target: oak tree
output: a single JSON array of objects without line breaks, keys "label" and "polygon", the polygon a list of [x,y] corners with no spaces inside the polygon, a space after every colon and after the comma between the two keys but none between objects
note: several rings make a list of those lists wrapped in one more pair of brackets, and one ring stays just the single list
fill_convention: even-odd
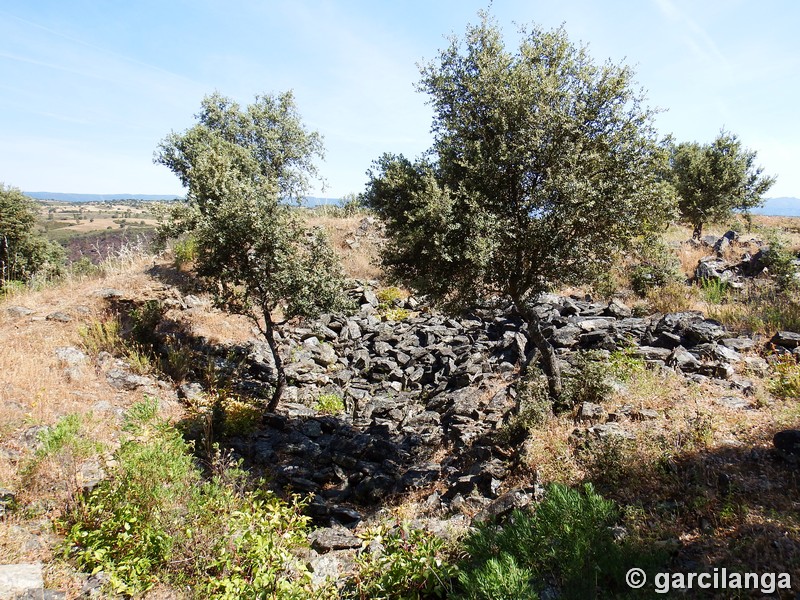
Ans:
[{"label": "oak tree", "polygon": [[498,296],[510,299],[527,324],[529,334],[541,354],[552,398],[561,395],[560,369],[552,347],[543,333],[534,304],[541,293],[563,285],[580,284],[608,266],[615,251],[625,247],[634,236],[662,223],[673,199],[667,186],[659,177],[667,157],[653,127],[653,111],[646,107],[627,66],[594,63],[586,48],[573,45],[563,29],[522,31],[518,49],[507,49],[498,26],[484,13],[478,25],[468,27],[463,40],[454,37],[434,61],[423,65],[418,89],[428,94],[433,110],[433,148],[417,161],[386,153],[371,168],[364,200],[385,220],[389,239],[382,257],[387,272],[447,306],[465,306],[479,298]]},{"label": "oak tree", "polygon": [[723,130],[711,144],[701,144],[694,142],[685,142],[673,146],[670,157],[671,178],[678,195],[678,208],[682,219],[693,227],[693,238],[700,238],[704,224],[729,218],[734,210],[747,211],[763,204],[763,196],[775,182],[775,177],[763,175],[763,167],[755,166],[756,152],[743,147],[737,136]]},{"label": "oak tree", "polygon": [[36,208],[33,201],[16,188],[0,183],[0,291],[10,281],[27,281],[36,274],[54,275],[61,269],[64,261],[64,250],[60,245],[49,241],[36,229]]},{"label": "oak tree", "polygon": [[322,230],[306,228],[292,205],[300,201],[317,173],[314,160],[323,156],[322,140],[318,133],[306,129],[297,110],[292,92],[282,94],[257,96],[254,103],[244,107],[217,93],[204,97],[196,125],[181,133],[172,133],[161,142],[154,160],[172,169],[187,189],[186,201],[175,205],[160,229],[162,239],[189,233],[198,246],[195,270],[213,292],[218,305],[248,317],[254,322],[269,345],[276,366],[275,386],[266,410],[275,411],[286,384],[286,377],[276,338],[276,329],[284,320],[299,316],[309,317],[342,304],[342,273],[337,259]]}]

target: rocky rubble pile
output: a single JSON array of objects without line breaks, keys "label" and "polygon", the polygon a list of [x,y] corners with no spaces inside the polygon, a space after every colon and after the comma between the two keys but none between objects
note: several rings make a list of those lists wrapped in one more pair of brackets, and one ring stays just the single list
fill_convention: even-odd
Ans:
[{"label": "rocky rubble pile", "polygon": [[[353,525],[362,517],[361,512],[397,494],[426,489],[426,505],[434,512],[445,510],[475,514],[509,491],[508,479],[515,460],[513,446],[495,444],[490,434],[504,423],[516,406],[514,383],[521,363],[534,349],[522,319],[507,307],[483,307],[455,319],[424,311],[402,321],[384,321],[376,315],[377,301],[369,289],[359,288],[353,291],[362,309],[355,315],[326,315],[302,328],[289,329],[281,343],[290,385],[277,415],[270,416],[255,440],[234,440],[234,448],[252,461],[272,467],[278,485],[315,496],[311,509],[319,520]],[[655,368],[672,369],[697,382],[714,379],[746,397],[752,390],[752,382],[737,374],[737,363],[756,371],[766,369],[764,359],[746,354],[757,343],[748,337],[734,337],[719,324],[696,311],[636,318],[622,302],[601,303],[545,294],[534,307],[565,369],[576,350],[595,350],[599,357],[624,346]],[[267,344],[252,340],[246,350],[250,386],[271,380],[274,370]],[[314,404],[323,393],[341,397],[345,408],[340,415],[320,415]],[[619,423],[607,424],[615,431],[595,433],[623,434]],[[446,459],[437,459],[437,450],[447,447]]]},{"label": "rocky rubble pile", "polygon": [[[709,235],[703,236],[700,241],[691,242],[712,249],[714,253],[700,259],[694,273],[696,281],[709,280],[718,280],[726,283],[734,289],[744,288],[746,280],[768,273],[768,264],[770,248],[760,239],[752,237],[746,239],[741,237],[734,231],[729,231],[720,237]],[[724,258],[730,249],[736,247],[749,250],[743,252],[737,261]],[[800,260],[795,260],[795,268],[800,278]],[[753,252],[749,251],[753,248],[757,249]]]}]

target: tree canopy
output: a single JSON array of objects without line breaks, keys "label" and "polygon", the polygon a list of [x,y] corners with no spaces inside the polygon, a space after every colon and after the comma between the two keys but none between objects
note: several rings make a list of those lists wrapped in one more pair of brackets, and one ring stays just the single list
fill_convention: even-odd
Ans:
[{"label": "tree canopy", "polygon": [[529,325],[529,332],[543,355],[553,397],[560,395],[560,377],[552,348],[540,331],[536,314],[530,307],[539,294],[554,287],[584,282],[609,265],[614,251],[626,246],[634,236],[664,223],[673,200],[668,186],[658,177],[666,164],[666,151],[653,129],[653,111],[645,107],[643,95],[634,87],[630,68],[607,63],[596,65],[585,48],[572,45],[563,29],[547,31],[535,27],[523,32],[517,51],[507,49],[497,25],[484,13],[478,25],[468,27],[463,40],[454,37],[436,60],[422,66],[418,89],[428,94],[434,113],[434,145],[424,157],[414,161],[387,153],[376,162],[369,174],[365,200],[385,219],[390,240],[382,256],[389,273],[446,305],[458,306],[492,295],[510,298]]},{"label": "tree canopy", "polygon": [[763,175],[763,168],[755,166],[756,152],[744,148],[737,136],[723,130],[712,143],[702,145],[695,142],[686,142],[674,146],[670,155],[671,176],[678,195],[678,207],[682,219],[694,228],[693,237],[700,238],[704,224],[727,218],[736,210],[747,210],[763,205],[763,196],[775,182],[776,177]]},{"label": "tree canopy", "polygon": [[64,250],[57,244],[50,242],[36,230],[36,211],[33,201],[24,195],[19,189],[0,183],[0,290],[7,281],[25,281],[37,273],[51,274],[60,268],[64,260]]},{"label": "tree canopy", "polygon": [[254,103],[243,108],[231,100],[215,93],[204,98],[196,125],[182,133],[172,133],[160,143],[155,160],[171,169],[188,189],[186,202],[175,206],[160,229],[162,239],[188,233],[196,240],[198,253],[195,268],[214,294],[219,305],[249,317],[255,322],[271,348],[276,367],[275,389],[267,408],[274,411],[285,385],[285,377],[274,334],[279,312],[283,318],[312,315],[340,305],[342,285],[339,264],[322,230],[306,230],[290,203],[302,198],[317,173],[314,160],[323,156],[322,137],[304,127],[290,91],[278,96],[269,95],[257,96]]}]

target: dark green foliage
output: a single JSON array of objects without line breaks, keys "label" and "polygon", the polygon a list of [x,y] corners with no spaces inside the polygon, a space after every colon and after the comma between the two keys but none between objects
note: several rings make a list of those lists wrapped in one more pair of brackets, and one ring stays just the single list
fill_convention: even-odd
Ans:
[{"label": "dark green foliage", "polygon": [[781,293],[796,291],[800,288],[800,269],[796,266],[794,262],[796,258],[787,248],[784,240],[773,232],[767,239],[769,246],[765,252],[764,261],[764,265],[773,279],[778,289]]},{"label": "dark green foliage", "polygon": [[585,401],[598,404],[607,400],[613,391],[612,380],[612,366],[592,351],[577,352],[572,358],[571,369],[564,373],[564,390],[558,404],[555,408],[559,410],[569,410]]},{"label": "dark green foliage", "polygon": [[632,288],[635,293],[643,297],[652,289],[662,288],[674,283],[683,283],[683,277],[680,271],[680,262],[673,251],[661,240],[650,237],[637,240],[632,249],[633,263],[629,268],[629,276]]},{"label": "dark green foliage", "polygon": [[189,234],[196,243],[195,270],[214,294],[218,304],[252,319],[271,347],[278,374],[269,410],[275,410],[285,384],[285,375],[274,337],[275,326],[274,313],[280,310],[285,317],[310,316],[342,306],[342,273],[335,255],[322,231],[306,229],[288,203],[300,200],[308,187],[309,178],[317,175],[313,160],[323,154],[320,134],[305,130],[290,92],[278,96],[258,96],[253,104],[243,108],[231,100],[217,94],[206,97],[197,116],[198,124],[181,134],[173,133],[161,143],[155,160],[169,167],[188,189],[187,201],[173,207],[159,231],[160,239]]},{"label": "dark green foliage", "polygon": [[450,562],[446,545],[443,539],[427,531],[413,527],[405,522],[394,527],[384,524],[371,529],[363,536],[367,544],[374,543],[381,545],[381,550],[375,553],[365,552],[357,561],[357,572],[346,588],[344,597],[362,600],[417,600],[439,598],[449,598],[452,594],[452,583],[458,569]]},{"label": "dark green foliage", "polygon": [[678,194],[678,206],[682,220],[694,227],[694,237],[700,238],[704,224],[729,218],[734,210],[747,210],[760,206],[763,202],[763,196],[775,182],[775,177],[763,175],[763,168],[755,166],[756,152],[743,148],[737,136],[723,130],[712,143],[702,145],[695,142],[686,142],[674,146],[671,153],[671,180]]},{"label": "dark green foliage", "polygon": [[175,429],[156,418],[156,404],[152,400],[133,406],[127,418],[127,437],[115,454],[116,461],[109,477],[83,499],[68,517],[67,552],[75,557],[80,567],[88,571],[102,570],[108,575],[110,587],[117,592],[136,594],[161,583],[195,590],[198,594],[219,598],[311,598],[308,573],[293,552],[307,545],[307,518],[301,514],[302,503],[285,503],[266,491],[249,491],[244,473],[234,464],[217,463],[213,479],[203,480],[187,446]]},{"label": "dark green foliage", "polygon": [[626,247],[633,236],[663,223],[671,204],[670,189],[656,176],[666,163],[665,149],[657,142],[652,112],[635,89],[630,68],[605,63],[597,66],[584,48],[573,46],[562,29],[547,31],[536,28],[524,33],[518,50],[507,50],[497,26],[484,14],[479,25],[469,27],[463,40],[454,39],[435,61],[423,66],[419,89],[428,94],[434,111],[434,146],[424,158],[414,161],[386,153],[370,170],[364,201],[384,219],[389,239],[382,256],[386,271],[442,304],[458,306],[492,294],[510,298],[529,324],[529,331],[542,355],[552,397],[560,395],[560,381],[552,349],[539,331],[538,319],[529,307],[539,293],[558,286],[585,282],[609,266],[616,250]]},{"label": "dark green foliage", "polygon": [[591,598],[616,597],[628,591],[624,577],[626,570],[634,566],[646,568],[653,561],[651,557],[620,541],[616,541],[610,528],[620,517],[619,509],[613,501],[605,500],[587,483],[581,491],[558,484],[548,486],[545,498],[533,511],[516,511],[502,524],[491,523],[482,525],[463,541],[467,557],[462,564],[459,579],[463,590],[462,597],[472,600],[503,598],[535,598],[545,589],[554,588],[560,598]]},{"label": "dark green foliage", "polygon": [[9,281],[27,281],[36,274],[51,276],[59,273],[64,263],[64,252],[61,246],[49,241],[36,230],[36,211],[33,202],[18,189],[0,184],[0,292]]}]

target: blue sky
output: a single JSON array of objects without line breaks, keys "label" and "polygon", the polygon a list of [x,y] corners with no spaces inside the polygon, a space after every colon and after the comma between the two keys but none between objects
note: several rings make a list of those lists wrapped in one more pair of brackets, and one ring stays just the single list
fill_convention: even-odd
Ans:
[{"label": "blue sky", "polygon": [[[215,90],[246,104],[257,94],[293,89],[305,123],[324,135],[327,154],[320,166],[328,186],[313,193],[333,197],[363,190],[369,164],[386,150],[414,157],[429,147],[431,115],[425,96],[413,90],[419,78],[418,62],[433,59],[450,34],[461,35],[488,1],[458,0],[329,0],[256,1],[168,0],[118,1],[0,0],[0,181],[31,192],[182,194],[178,179],[164,167],[152,163],[153,152],[164,135],[191,127],[202,97]],[[596,60],[624,61],[635,68],[638,82],[648,93],[649,104],[669,110],[658,117],[658,130],[681,141],[711,141],[722,127],[739,135],[745,145],[758,152],[758,162],[779,179],[768,196],[800,196],[800,122],[796,108],[800,91],[800,57],[795,36],[800,17],[800,4],[792,0],[495,0],[490,7],[510,42],[516,38],[516,25],[535,22],[549,29],[563,23],[573,42],[586,42]]]}]

